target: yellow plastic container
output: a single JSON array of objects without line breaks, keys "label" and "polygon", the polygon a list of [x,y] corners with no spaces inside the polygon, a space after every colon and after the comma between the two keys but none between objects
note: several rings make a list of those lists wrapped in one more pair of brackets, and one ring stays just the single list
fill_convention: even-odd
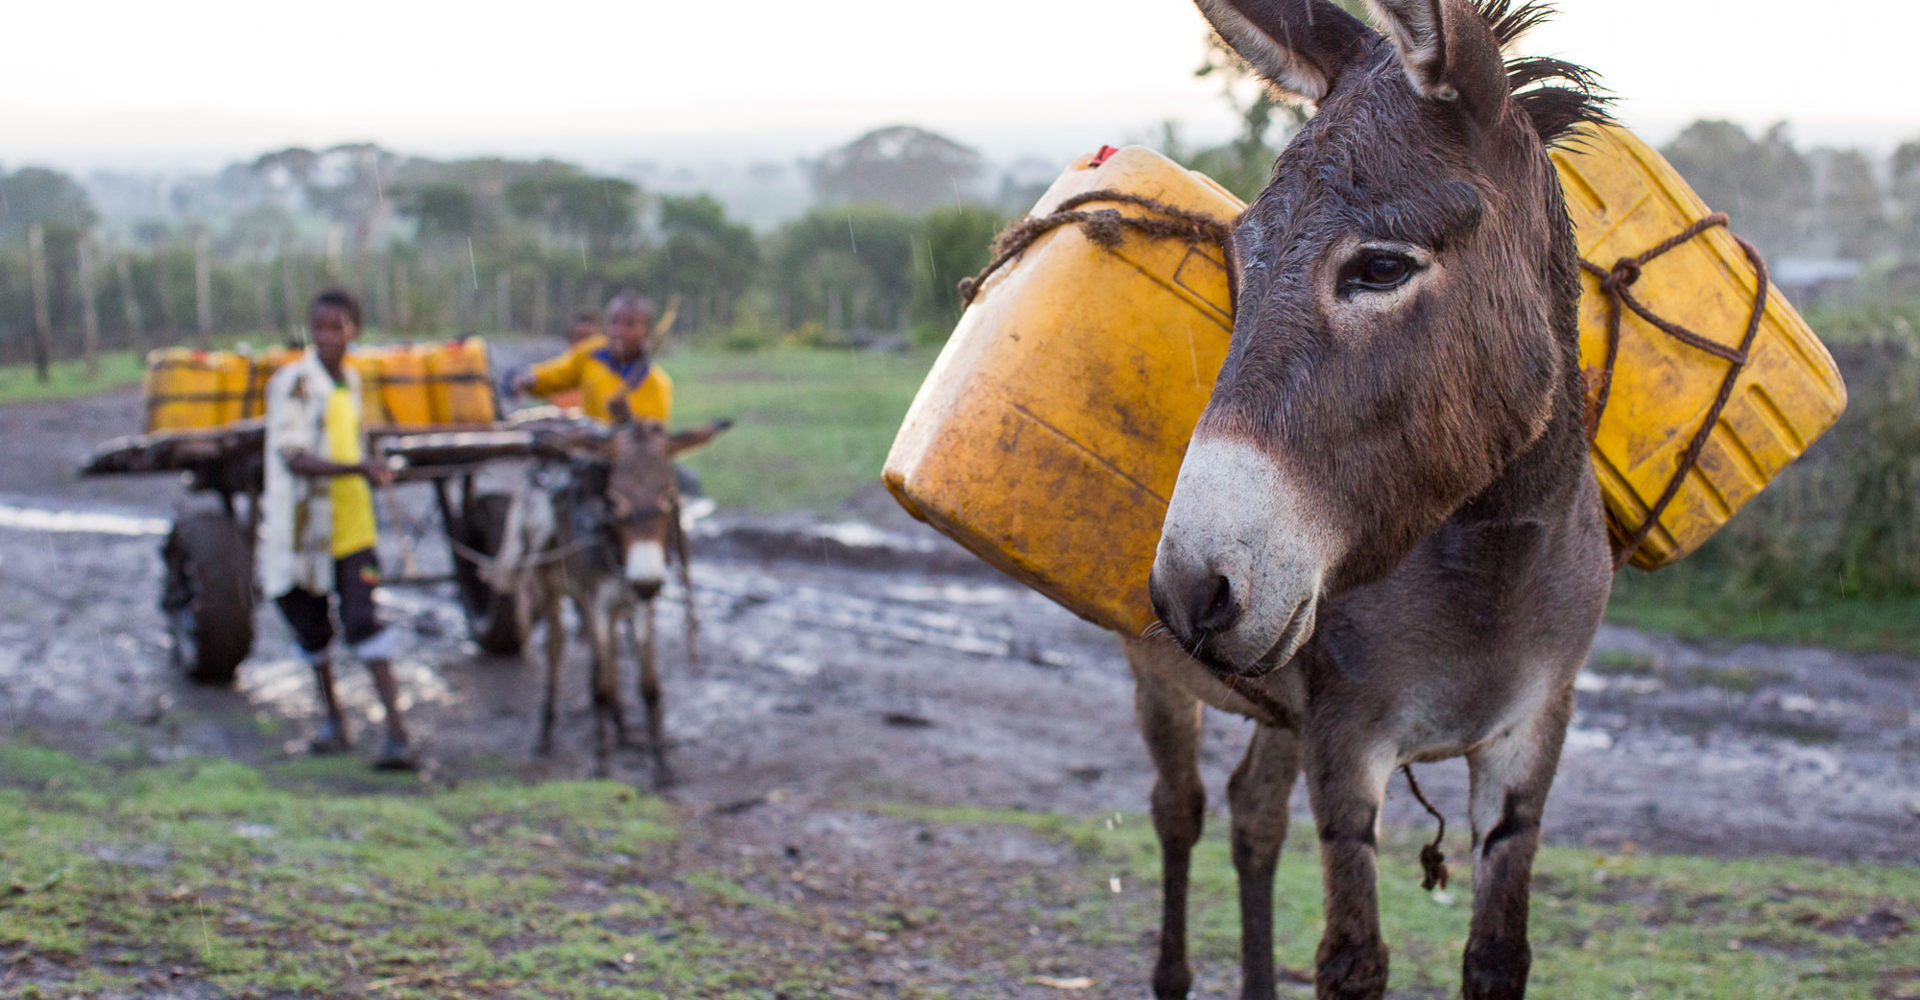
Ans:
[{"label": "yellow plastic container", "polygon": [[232,352],[169,348],[149,352],[143,385],[146,402],[146,431],[151,432],[212,428],[240,420],[250,367],[247,359]]},{"label": "yellow plastic container", "polygon": [[[1844,386],[1831,356],[1777,289],[1770,289],[1760,327],[1739,377],[1694,467],[1630,561],[1642,569],[1660,568],[1692,552],[1838,419],[1847,401]],[[1727,361],[1680,342],[1626,309],[1611,389],[1592,454],[1617,544],[1629,538],[1667,487],[1731,366]],[[1711,213],[1709,209],[1663,158],[1623,128],[1595,128],[1582,148],[1554,152],[1582,256],[1605,270],[1623,258],[1637,257]],[[1725,227],[1708,230],[1648,263],[1630,290],[1656,315],[1720,345],[1739,347],[1757,289],[1755,270]],[[1606,351],[1608,304],[1598,277],[1585,273],[1581,309],[1581,355],[1589,370],[1601,367]]]},{"label": "yellow plastic container", "polygon": [[357,352],[354,357],[362,378],[364,423],[369,427],[426,427],[436,423],[428,377],[427,356],[425,351],[405,344]]},{"label": "yellow plastic container", "polygon": [[267,383],[279,369],[301,358],[305,352],[299,348],[275,347],[247,356],[249,363],[248,383],[243,397],[241,417],[245,419],[264,416]]},{"label": "yellow plastic container", "polygon": [[488,424],[496,419],[496,409],[490,379],[485,342],[477,336],[451,341],[424,349],[431,407],[435,422],[444,424]]},{"label": "yellow plastic container", "polygon": [[[1101,626],[1136,634],[1153,621],[1145,586],[1168,502],[1187,443],[1226,353],[1231,327],[1227,275],[1217,248],[1146,239],[1130,231],[1113,251],[1094,245],[1073,225],[1047,233],[983,284],[918,393],[887,458],[882,478],[901,504],[990,563]],[[1845,396],[1830,358],[1781,297],[1772,294],[1749,363],[1700,460],[1633,563],[1651,569],[1691,551],[1837,418]],[[1629,319],[1594,457],[1615,532],[1635,524],[1658,495],[1718,389],[1727,364]],[[1707,212],[1659,157],[1624,133],[1608,130],[1583,155],[1558,154],[1581,251],[1595,261],[1638,255]],[[1738,343],[1753,298],[1753,275],[1731,237],[1716,229],[1650,264],[1633,292],[1655,312],[1716,341]],[[1104,159],[1084,158],[1064,172],[1033,210],[1041,216],[1075,193],[1109,188],[1232,220],[1244,205],[1210,180],[1144,148],[1128,147]],[[1583,362],[1599,366],[1605,350],[1605,308],[1590,278],[1580,318]],[[1146,214],[1132,205],[1092,203],[1131,215]]]},{"label": "yellow plastic container", "polygon": [[[1184,451],[1226,352],[1231,330],[1227,272],[1219,248],[1145,239],[1131,233],[1113,252],[1094,246],[1076,226],[1053,230],[985,282],[930,372],[895,440],[883,473],[887,486],[907,509],[997,567],[1098,624],[1134,634],[1151,623],[1146,578]],[[1229,220],[1242,204],[1212,181],[1144,148],[1128,147],[1096,166],[1090,156],[1073,165],[1043,196],[1033,212],[1043,216],[1068,197],[1095,189],[1117,189]],[[1095,202],[1085,207],[1145,216],[1136,206]]]}]

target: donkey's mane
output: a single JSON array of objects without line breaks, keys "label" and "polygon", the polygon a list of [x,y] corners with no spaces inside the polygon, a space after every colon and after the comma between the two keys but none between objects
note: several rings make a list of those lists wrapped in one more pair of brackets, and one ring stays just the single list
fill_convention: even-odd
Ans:
[{"label": "donkey's mane", "polygon": [[[1527,116],[1543,141],[1551,146],[1568,142],[1576,126],[1584,123],[1609,124],[1613,121],[1607,107],[1612,99],[1600,91],[1595,74],[1587,68],[1555,57],[1511,57],[1504,63],[1514,101]],[[1556,12],[1548,3],[1532,0],[1475,0],[1476,11],[1485,19],[1503,50],[1531,29],[1549,19]]]}]

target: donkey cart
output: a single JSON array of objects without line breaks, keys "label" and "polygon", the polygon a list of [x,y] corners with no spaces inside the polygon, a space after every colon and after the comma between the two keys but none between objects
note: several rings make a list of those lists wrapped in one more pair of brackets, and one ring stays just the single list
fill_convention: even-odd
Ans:
[{"label": "donkey cart", "polygon": [[[101,446],[82,467],[81,475],[181,473],[191,496],[182,504],[161,551],[165,569],[160,605],[169,632],[172,663],[196,682],[228,685],[253,645],[256,596],[254,548],[261,517],[265,438],[263,422],[254,419],[207,430],[166,432],[116,439]],[[385,580],[386,584],[427,585],[453,581],[472,639],[487,653],[518,653],[523,642],[510,597],[494,591],[483,579],[478,563],[496,552],[502,540],[510,496],[480,490],[475,477],[488,461],[528,454],[529,435],[523,431],[491,430],[409,433],[375,430],[372,449],[396,467],[395,483],[430,482],[453,569],[449,575],[403,575]]]}]

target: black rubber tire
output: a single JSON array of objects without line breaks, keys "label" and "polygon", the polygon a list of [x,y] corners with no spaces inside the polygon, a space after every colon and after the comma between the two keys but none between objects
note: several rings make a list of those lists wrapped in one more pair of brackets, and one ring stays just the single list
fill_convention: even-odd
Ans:
[{"label": "black rubber tire", "polygon": [[[495,591],[481,576],[475,563],[456,556],[455,569],[456,585],[471,637],[485,652],[502,655],[518,654],[525,645],[512,596]],[[467,547],[489,556],[498,552],[504,535],[511,498],[505,494],[487,493],[471,498],[458,539]]]},{"label": "black rubber tire", "polygon": [[180,516],[162,549],[167,569],[161,608],[167,619],[173,665],[199,684],[231,686],[240,663],[249,655],[254,637],[255,596],[252,546],[239,525],[222,511],[201,511]]}]

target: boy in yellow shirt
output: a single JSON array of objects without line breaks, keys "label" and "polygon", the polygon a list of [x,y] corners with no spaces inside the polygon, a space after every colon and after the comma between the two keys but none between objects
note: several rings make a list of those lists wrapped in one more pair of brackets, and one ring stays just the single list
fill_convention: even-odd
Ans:
[{"label": "boy in yellow shirt", "polygon": [[381,578],[376,554],[377,530],[370,486],[391,483],[392,472],[366,455],[358,373],[344,363],[348,345],[359,332],[361,313],[357,299],[338,289],[322,292],[311,305],[309,323],[312,346],[302,358],[276,372],[267,387],[267,461],[261,565],[265,592],[274,597],[314,671],[325,719],[312,744],[315,753],[337,752],[349,746],[345,724],[335,693],[329,648],[334,636],[329,595],[336,595],[344,639],[371,671],[385,714],[387,739],[375,766],[392,769],[413,767],[391,666],[391,636],[383,630],[374,606],[374,590]]},{"label": "boy in yellow shirt", "polygon": [[668,422],[671,415],[673,386],[671,378],[650,360],[648,349],[656,314],[653,302],[628,290],[615,297],[606,307],[606,335],[591,337],[572,347],[566,354],[538,365],[510,379],[509,390],[548,397],[577,389],[584,415],[608,423],[625,416]]}]

